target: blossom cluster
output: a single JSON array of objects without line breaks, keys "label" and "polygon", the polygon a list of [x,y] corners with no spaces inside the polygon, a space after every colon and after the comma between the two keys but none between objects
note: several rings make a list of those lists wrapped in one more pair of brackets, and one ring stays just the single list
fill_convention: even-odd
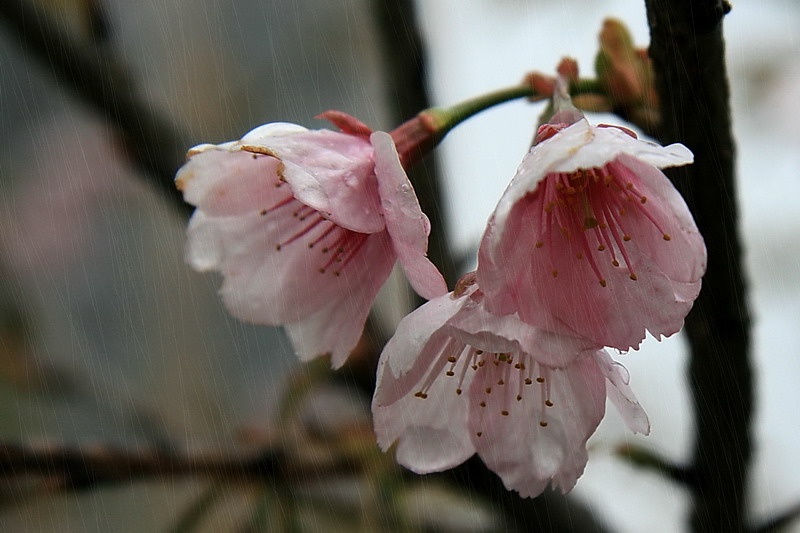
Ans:
[{"label": "blossom cluster", "polygon": [[607,398],[617,407],[632,432],[649,433],[649,420],[628,386],[627,372],[605,351],[608,346],[623,351],[638,347],[647,333],[666,337],[678,331],[699,292],[706,259],[705,246],[687,206],[660,169],[693,162],[691,151],[678,144],[664,147],[639,139],[627,128],[592,125],[578,111],[566,109],[539,128],[535,144],[523,160],[489,220],[479,248],[477,271],[466,274],[449,294],[441,274],[426,256],[429,225],[405,172],[414,152],[430,144],[435,131],[416,118],[391,133],[372,132],[357,120],[339,113],[328,115],[342,131],[312,130],[289,124],[270,124],[257,128],[235,142],[194,147],[176,179],[187,201],[197,207],[189,226],[188,260],[195,269],[223,273],[222,297],[233,315],[252,322],[284,326],[302,360],[329,353],[334,368],[342,365],[360,337],[369,309],[395,262],[399,262],[414,290],[429,301],[402,320],[380,357],[372,408],[378,445],[385,450],[396,444],[397,462],[420,474],[456,467],[475,453],[513,490],[533,498],[549,485],[568,492],[582,474],[587,460],[586,443],[604,415]]}]

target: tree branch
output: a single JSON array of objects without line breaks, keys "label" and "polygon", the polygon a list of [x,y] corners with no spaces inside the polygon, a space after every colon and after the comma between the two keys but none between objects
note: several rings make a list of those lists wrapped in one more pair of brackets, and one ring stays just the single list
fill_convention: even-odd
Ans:
[{"label": "tree branch", "polygon": [[668,172],[691,208],[708,247],[708,269],[703,282],[703,289],[685,323],[691,348],[689,377],[694,406],[696,430],[692,470],[698,482],[691,488],[693,507],[690,519],[692,531],[738,532],[744,530],[747,468],[751,453],[750,421],[753,408],[753,384],[750,359],[750,323],[741,255],[734,174],[734,145],[731,130],[728,81],[726,72],[721,19],[727,8],[721,0],[646,0],[651,36],[650,54],[653,60],[664,119],[657,136],[663,143],[682,142],[695,153],[695,164]]},{"label": "tree branch", "polygon": [[306,464],[290,457],[277,448],[263,448],[256,452],[226,455],[200,455],[170,454],[154,451],[141,452],[97,447],[76,448],[72,447],[52,447],[37,449],[9,443],[0,443],[0,478],[9,478],[26,475],[34,475],[57,479],[59,488],[67,490],[77,490],[90,489],[100,485],[124,483],[139,479],[160,479],[193,476],[201,476],[223,480],[254,480],[265,479],[291,481],[313,480],[324,476],[347,473],[358,473],[364,465],[350,457],[316,457]]}]

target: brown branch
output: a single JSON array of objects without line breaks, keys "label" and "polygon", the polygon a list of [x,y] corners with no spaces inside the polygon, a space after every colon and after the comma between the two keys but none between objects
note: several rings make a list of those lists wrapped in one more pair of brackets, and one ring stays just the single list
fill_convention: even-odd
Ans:
[{"label": "brown branch", "polygon": [[651,36],[650,56],[653,60],[664,119],[657,136],[663,143],[682,142],[695,153],[695,164],[669,172],[693,212],[708,249],[708,267],[701,294],[686,321],[686,328],[691,348],[689,376],[694,405],[696,432],[691,468],[697,483],[691,486],[693,508],[690,519],[692,531],[733,533],[744,530],[747,468],[751,453],[750,425],[754,393],[750,358],[750,323],[741,255],[734,174],[734,145],[731,130],[729,98],[721,20],[728,7],[721,0],[646,0]]},{"label": "brown branch", "polygon": [[778,533],[788,531],[787,527],[793,523],[797,523],[800,518],[800,504],[796,504],[787,510],[763,523],[752,528],[749,533]]},{"label": "brown branch", "polygon": [[181,136],[170,122],[162,118],[157,111],[132,90],[128,77],[118,60],[94,42],[78,40],[36,3],[25,0],[3,0],[0,4],[0,18],[5,21],[8,33],[24,50],[40,61],[61,84],[84,103],[95,110],[120,133],[132,162],[163,197],[188,216],[192,207],[184,203],[181,194],[173,185],[174,174],[183,161],[185,146]]},{"label": "brown branch", "polygon": [[58,480],[57,486],[63,489],[80,490],[106,484],[125,483],[140,479],[165,479],[181,477],[200,476],[223,480],[257,480],[264,479],[290,481],[314,480],[327,475],[360,472],[359,463],[351,458],[317,457],[306,464],[291,458],[278,448],[265,448],[253,453],[203,455],[171,454],[155,451],[133,451],[100,447],[59,447],[35,448],[0,442],[0,479],[32,475]]}]

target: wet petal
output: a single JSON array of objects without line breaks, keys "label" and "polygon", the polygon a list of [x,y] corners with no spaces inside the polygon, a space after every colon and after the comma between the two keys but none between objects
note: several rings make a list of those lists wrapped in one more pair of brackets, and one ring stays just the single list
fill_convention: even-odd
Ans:
[{"label": "wet petal", "polygon": [[251,152],[267,154],[275,157],[284,163],[280,175],[288,183],[297,199],[319,211],[326,217],[344,228],[363,233],[373,233],[384,229],[384,223],[380,213],[380,202],[374,174],[374,167],[371,145],[360,137],[327,130],[318,130],[280,136],[262,136],[247,142],[242,141],[242,149]]},{"label": "wet petal", "polygon": [[599,350],[594,356],[596,361],[607,380],[607,395],[616,408],[631,431],[646,435],[650,433],[650,425],[649,420],[644,410],[638,402],[629,385],[629,376],[626,369],[612,359],[605,350]]},{"label": "wet petal", "polygon": [[[677,145],[663,147],[635,139],[614,128],[590,128],[592,141],[577,147],[576,134],[586,130],[580,121],[533,148],[490,220],[479,250],[478,280],[486,296],[488,309],[497,315],[517,313],[522,321],[556,333],[584,336],[599,344],[625,350],[639,345],[648,330],[656,337],[677,332],[699,291],[706,262],[705,246],[684,201],[658,168],[631,155],[635,154],[660,164],[678,164],[692,160],[689,151]],[[538,151],[557,149],[564,134],[574,142],[564,145],[565,158],[543,169],[533,165]],[[556,157],[546,153],[537,159],[555,161]],[[536,182],[535,187],[526,189],[522,184]],[[540,177],[549,168],[552,172]]]},{"label": "wet petal", "polygon": [[[417,473],[426,473],[444,470],[462,463],[475,452],[468,435],[468,417],[466,395],[456,393],[454,381],[442,378],[433,381],[424,396],[414,393],[420,390],[424,378],[431,372],[440,372],[442,359],[464,348],[463,344],[457,343],[443,335],[434,335],[416,356],[413,367],[404,376],[396,377],[386,363],[379,366],[376,392],[372,406],[375,428],[379,446],[385,451],[397,440],[397,459],[399,463]],[[380,359],[384,362],[398,352],[385,352]]]},{"label": "wet petal", "polygon": [[314,298],[319,304],[319,310],[295,322],[285,324],[285,328],[300,359],[306,361],[322,355],[330,354],[333,369],[341,367],[361,337],[370,309],[380,289],[390,274],[395,261],[386,232],[369,235],[363,250],[340,276],[330,281],[339,285],[337,293],[342,296],[319,302],[319,298]]},{"label": "wet petal", "polygon": [[223,150],[215,147],[192,156],[189,160],[179,171],[176,177],[176,183],[183,192],[185,201],[198,207],[208,214],[214,216],[228,216],[257,211],[271,207],[286,193],[275,185],[279,183],[277,171],[280,163],[276,159],[269,156]]},{"label": "wet petal", "polygon": [[447,292],[447,287],[441,274],[426,256],[430,227],[428,219],[422,212],[412,186],[400,162],[394,143],[389,134],[382,132],[374,132],[370,138],[375,150],[375,167],[384,217],[401,265],[412,286],[419,295],[427,299],[433,299]]},{"label": "wet petal", "polygon": [[476,348],[491,352],[525,352],[543,364],[554,367],[562,367],[570,364],[578,357],[585,355],[587,351],[594,352],[598,347],[596,342],[580,337],[560,335],[551,331],[535,327],[520,320],[516,314],[496,315],[488,311],[483,304],[471,300],[447,322],[451,335]]},{"label": "wet petal", "polygon": [[465,305],[469,303],[469,299],[466,295],[456,299],[450,293],[438,297],[426,303],[408,315],[398,324],[395,333],[386,345],[381,356],[380,365],[387,365],[396,379],[409,372],[423,352],[427,349],[432,335],[437,332]]},{"label": "wet petal", "polygon": [[[584,357],[564,369],[553,369],[544,375],[542,383],[534,382],[522,401],[517,401],[515,395],[520,387],[513,372],[510,381],[501,387],[495,384],[503,366],[485,365],[484,374],[473,379],[470,391],[470,425],[472,441],[482,460],[499,475],[508,489],[518,491],[522,497],[537,497],[550,482],[564,492],[569,491],[583,471],[587,460],[586,443],[604,415],[605,403],[605,378],[592,357]],[[490,393],[486,393],[487,387],[492,387]]]}]

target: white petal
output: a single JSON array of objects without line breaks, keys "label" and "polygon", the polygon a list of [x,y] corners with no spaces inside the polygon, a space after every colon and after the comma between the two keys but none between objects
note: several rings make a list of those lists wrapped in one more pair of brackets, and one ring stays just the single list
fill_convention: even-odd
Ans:
[{"label": "white petal", "polygon": [[599,350],[594,356],[601,370],[611,386],[607,387],[607,395],[616,408],[631,431],[646,435],[650,433],[650,425],[646,413],[636,399],[628,383],[628,375],[626,370],[614,361],[605,350]]},{"label": "white petal", "polygon": [[423,350],[433,334],[442,328],[446,322],[470,301],[467,295],[455,299],[450,292],[426,303],[405,317],[399,324],[393,336],[384,348],[381,358],[382,363],[389,365],[393,376],[399,377],[411,369],[419,355]]},{"label": "white petal", "polygon": [[302,126],[291,123],[281,122],[275,122],[262,125],[255,128],[250,131],[243,136],[240,142],[248,144],[257,144],[261,141],[271,137],[281,136],[307,132],[309,130]]},{"label": "white petal", "polygon": [[[414,354],[414,366],[403,376],[396,378],[389,369],[386,360],[394,354],[385,350],[381,357],[375,394],[372,405],[376,435],[380,447],[385,451],[397,440],[397,459],[399,463],[417,473],[426,473],[444,470],[460,464],[475,452],[468,435],[468,418],[466,394],[456,394],[457,378],[444,376],[442,370],[447,354],[461,351],[465,346],[446,337],[434,335],[424,347],[422,352]],[[427,398],[417,397],[414,393],[420,389],[422,380],[430,372],[440,374],[427,391]],[[464,387],[469,387],[469,381],[465,379]]]}]

